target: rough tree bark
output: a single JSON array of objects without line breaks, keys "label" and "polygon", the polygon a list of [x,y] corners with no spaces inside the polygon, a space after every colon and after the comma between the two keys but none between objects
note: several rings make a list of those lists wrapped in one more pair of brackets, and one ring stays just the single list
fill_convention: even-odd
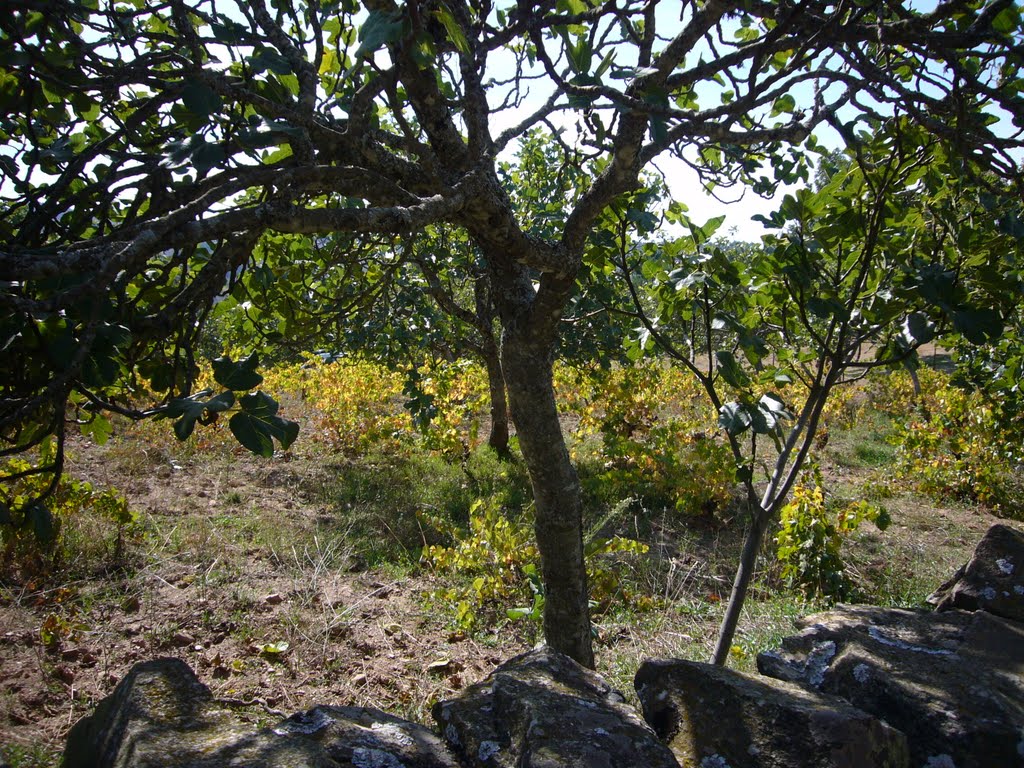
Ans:
[{"label": "rough tree bark", "polygon": [[582,500],[578,476],[570,460],[558,417],[553,386],[554,342],[536,331],[527,316],[506,325],[502,339],[502,359],[511,412],[534,492],[536,531],[545,587],[544,634],[548,644],[586,666],[594,667],[589,616],[587,579],[583,553],[582,526]]},{"label": "rough tree bark", "polygon": [[493,337],[487,337],[483,345],[483,356],[487,373],[490,407],[490,428],[488,436],[488,446],[500,457],[505,458],[509,457],[509,415],[505,381],[501,363],[500,350]]}]

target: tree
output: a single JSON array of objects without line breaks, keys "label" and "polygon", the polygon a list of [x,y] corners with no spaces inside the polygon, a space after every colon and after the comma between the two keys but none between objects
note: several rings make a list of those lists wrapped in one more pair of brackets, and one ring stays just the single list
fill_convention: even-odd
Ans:
[{"label": "tree", "polygon": [[[609,205],[638,186],[642,170],[663,155],[676,155],[714,183],[751,181],[761,190],[807,172],[804,154],[812,130],[824,121],[847,125],[860,114],[888,114],[895,103],[934,133],[952,137],[1005,177],[1018,173],[1013,151],[1021,145],[1020,14],[1012,0],[981,3],[952,0],[923,13],[905,2],[688,2],[555,0],[494,6],[489,0],[366,0],[216,2],[61,0],[42,13],[31,2],[13,2],[2,17],[3,195],[0,260],[3,371],[15,373],[0,384],[0,429],[7,453],[25,451],[62,428],[69,403],[143,416],[125,403],[133,380],[172,397],[190,392],[191,345],[212,301],[249,265],[255,244],[269,233],[404,238],[437,223],[463,230],[486,265],[501,329],[501,359],[511,413],[533,486],[546,596],[544,630],[548,643],[588,666],[593,663],[582,540],[580,485],[562,438],[552,387],[552,366],[563,314],[572,299],[593,224]],[[595,165],[558,226],[539,231],[517,213],[496,166],[518,137],[544,123],[566,127]],[[985,115],[993,110],[1007,119],[993,125]]]},{"label": "tree", "polygon": [[725,664],[764,534],[778,517],[812,452],[826,405],[836,389],[862,378],[871,368],[917,365],[916,349],[934,339],[956,337],[976,346],[998,340],[1020,297],[1020,278],[1005,269],[1024,253],[1024,239],[996,222],[979,198],[995,207],[999,189],[987,190],[980,171],[903,117],[893,117],[861,135],[845,156],[829,155],[818,178],[818,187],[787,195],[767,224],[777,231],[738,259],[735,246],[712,240],[720,219],[698,228],[681,213],[669,214],[688,223],[690,235],[668,243],[621,248],[618,262],[645,334],[631,343],[638,354],[646,347],[662,351],[696,377],[719,415],[719,422],[733,454],[752,517],[712,661]]}]

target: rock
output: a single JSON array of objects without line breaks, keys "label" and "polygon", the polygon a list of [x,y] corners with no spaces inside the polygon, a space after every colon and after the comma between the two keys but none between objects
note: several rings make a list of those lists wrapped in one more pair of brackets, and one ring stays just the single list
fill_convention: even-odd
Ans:
[{"label": "rock", "polygon": [[[225,711],[217,707],[208,688],[199,681],[185,663],[176,659],[159,659],[135,665],[110,696],[101,701],[93,714],[77,722],[69,734],[64,755],[64,768],[156,768],[160,766],[205,766],[228,765],[228,759],[216,762],[216,752],[233,751],[251,734],[249,729],[239,724]],[[296,765],[309,765],[313,763],[301,762]]]},{"label": "rock", "polygon": [[708,664],[679,660],[645,660],[634,679],[645,717],[662,740],[668,743],[683,768],[706,768],[710,766],[736,768],[862,768],[904,768],[909,765],[905,735],[838,698],[810,691],[794,684],[747,675]]},{"label": "rock", "polygon": [[94,714],[79,721],[70,731],[64,755],[64,768],[294,768],[457,768],[458,764],[446,750],[442,740],[426,728],[374,710],[355,708],[319,707],[284,720],[275,727],[256,730],[238,720],[231,712],[218,706],[209,689],[198,680],[186,664],[177,659],[162,659],[135,665],[110,696],[100,702]]},{"label": "rock", "polygon": [[184,647],[194,645],[196,642],[194,636],[187,632],[183,631],[177,631],[169,638],[169,644],[175,647]]},{"label": "rock", "polygon": [[982,609],[999,616],[1024,623],[1024,533],[1002,524],[992,525],[979,543],[970,561],[927,599],[940,611],[955,608],[971,611]]},{"label": "rock", "polygon": [[446,739],[472,768],[661,768],[679,768],[675,758],[633,709],[602,678],[566,657],[546,648],[520,655],[499,666],[487,679],[466,689],[458,698],[436,704],[432,712]]},{"label": "rock", "polygon": [[802,619],[798,624],[804,628],[800,634],[783,639],[782,650],[758,655],[758,668],[762,673],[841,697],[906,734],[913,768],[949,765],[958,768],[984,768],[994,766],[1024,766],[1024,626],[980,611],[973,613],[954,610],[937,614],[895,609],[841,606],[837,610]]},{"label": "rock", "polygon": [[352,766],[356,768],[459,768],[459,764],[449,752],[443,740],[428,728],[371,708],[319,706],[308,711],[294,715],[281,723],[273,730],[278,733],[303,734],[317,742],[328,756],[342,766]]}]

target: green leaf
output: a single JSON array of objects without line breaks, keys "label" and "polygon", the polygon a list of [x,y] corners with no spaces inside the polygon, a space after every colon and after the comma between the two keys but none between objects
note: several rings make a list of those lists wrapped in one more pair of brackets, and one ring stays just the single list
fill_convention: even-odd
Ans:
[{"label": "green leaf", "polygon": [[751,412],[751,426],[756,434],[772,434],[777,432],[780,421],[792,418],[792,414],[778,396],[771,393],[767,393],[759,400],[757,409]]},{"label": "green leaf", "polygon": [[734,436],[738,435],[747,430],[751,425],[752,420],[749,412],[742,404],[735,402],[724,404],[719,412],[718,425],[726,431],[729,435]]},{"label": "green leaf", "polygon": [[401,14],[396,12],[391,13],[376,9],[371,11],[359,31],[358,38],[360,45],[356,52],[356,57],[364,57],[373,53],[386,43],[396,42],[401,38],[403,31],[403,19]]},{"label": "green leaf", "polygon": [[750,382],[749,377],[736,360],[735,356],[729,351],[722,350],[715,353],[719,366],[718,370],[721,376],[732,386],[738,388],[744,388],[748,386]]},{"label": "green leaf", "polygon": [[293,74],[291,65],[287,58],[277,51],[269,48],[258,48],[249,59],[249,64],[253,68],[254,72],[259,73],[269,70],[273,73],[280,76],[285,76]]},{"label": "green leaf", "polygon": [[1019,8],[1013,3],[996,15],[992,20],[991,24],[994,31],[1008,35],[1012,34],[1020,28],[1021,22],[1021,13]]},{"label": "green leaf", "polygon": [[667,138],[669,129],[668,122],[663,118],[659,116],[651,116],[650,121],[650,133],[652,140],[656,143],[664,142]]},{"label": "green leaf", "polygon": [[[595,95],[574,93],[569,95],[568,100],[569,105],[577,109],[583,109],[589,106],[598,97]],[[585,74],[576,74],[569,82],[571,85],[583,87],[600,85],[600,81],[595,77]]]},{"label": "green leaf", "polygon": [[761,398],[759,402],[759,407],[767,412],[771,413],[778,419],[789,419],[793,418],[793,414],[788,408],[780,397],[773,393],[765,393]]},{"label": "green leaf", "polygon": [[240,444],[255,454],[269,458],[273,456],[274,450],[272,438],[264,422],[246,413],[237,413],[229,420],[229,428]]},{"label": "green leaf", "polygon": [[91,438],[96,445],[104,445],[113,433],[113,428],[110,421],[106,417],[99,413],[95,413],[84,423],[79,426],[79,429],[82,434]]},{"label": "green leaf", "polygon": [[255,371],[260,361],[257,353],[253,353],[235,363],[229,356],[220,357],[212,361],[212,365],[215,381],[228,389],[238,391],[255,389],[263,381],[263,377]]},{"label": "green leaf", "polygon": [[709,241],[717,231],[725,220],[726,216],[720,216],[709,219],[703,226],[697,228],[691,222],[690,229],[695,245],[699,246]]},{"label": "green leaf", "polygon": [[471,51],[469,43],[462,29],[453,15],[446,5],[442,4],[434,13],[444,27],[449,39],[459,52],[466,55],[470,55]]},{"label": "green leaf", "polygon": [[994,309],[965,309],[953,312],[953,320],[954,328],[972,344],[984,344],[998,339],[1003,334],[1003,324],[1002,319],[998,311]]},{"label": "green leaf", "polygon": [[192,156],[192,165],[200,174],[204,174],[225,160],[226,154],[223,148],[218,144],[212,143],[204,140],[204,141],[196,143]]},{"label": "green leaf", "polygon": [[242,445],[252,452],[265,457],[272,457],[274,450],[273,441],[276,437],[283,449],[287,449],[298,436],[299,428],[298,423],[277,416],[278,404],[272,397],[261,391],[241,397],[242,412],[235,414],[229,422],[229,427],[236,438]]},{"label": "green leaf", "polygon": [[233,392],[225,391],[215,397],[204,400],[209,391],[184,398],[175,398],[170,402],[162,415],[167,418],[180,417],[173,426],[174,431],[179,440],[186,440],[193,432],[196,421],[206,417],[208,413],[222,412],[232,407],[235,401]]},{"label": "green leaf", "polygon": [[919,269],[917,277],[920,294],[927,300],[945,311],[949,312],[957,302],[956,291],[956,274],[939,264],[927,264]]},{"label": "green leaf", "polygon": [[845,314],[845,309],[842,304],[837,301],[833,298],[826,298],[818,296],[812,296],[806,301],[807,308],[810,313],[818,318],[829,319],[834,315],[840,315]]},{"label": "green leaf", "polygon": [[182,93],[182,102],[187,109],[196,116],[207,118],[213,113],[220,109],[222,105],[221,97],[211,88],[199,80],[191,79],[185,81]]},{"label": "green leaf", "polygon": [[795,98],[791,94],[787,94],[775,100],[770,114],[771,118],[777,116],[783,113],[792,113],[795,108],[796,104]]},{"label": "green leaf", "polygon": [[50,544],[56,539],[59,524],[55,517],[48,507],[42,503],[37,501],[29,505],[25,512],[26,520],[30,523],[37,540],[44,544]]},{"label": "green leaf", "polygon": [[913,313],[905,319],[901,332],[901,336],[908,346],[918,346],[930,342],[935,336],[935,326],[928,316],[922,313]]},{"label": "green leaf", "polygon": [[211,24],[211,29],[215,38],[220,42],[226,45],[232,45],[242,42],[247,32],[247,28],[241,24],[220,14],[221,23],[215,22]]}]

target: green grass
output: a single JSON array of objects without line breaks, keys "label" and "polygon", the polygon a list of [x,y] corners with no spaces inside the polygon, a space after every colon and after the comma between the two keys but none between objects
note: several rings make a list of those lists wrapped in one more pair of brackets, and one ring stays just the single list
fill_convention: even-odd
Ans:
[{"label": "green grass", "polygon": [[389,562],[417,562],[421,548],[428,544],[447,543],[439,532],[420,522],[417,511],[460,526],[467,524],[470,506],[479,498],[495,498],[508,510],[522,509],[531,499],[525,468],[521,461],[503,461],[483,447],[472,453],[465,462],[453,461],[423,452],[413,452],[399,456],[372,457],[339,465],[333,480],[323,491],[330,508],[331,527],[344,531],[361,557],[372,567]]},{"label": "green grass", "polygon": [[0,756],[9,768],[50,768],[61,763],[62,750],[57,748],[39,745],[29,746],[15,744],[11,745],[0,745]]},{"label": "green grass", "polygon": [[886,415],[867,409],[849,430],[834,430],[830,433],[824,457],[841,467],[856,469],[870,469],[882,467],[891,464],[896,455],[896,448],[890,440],[893,430],[892,420]]}]

